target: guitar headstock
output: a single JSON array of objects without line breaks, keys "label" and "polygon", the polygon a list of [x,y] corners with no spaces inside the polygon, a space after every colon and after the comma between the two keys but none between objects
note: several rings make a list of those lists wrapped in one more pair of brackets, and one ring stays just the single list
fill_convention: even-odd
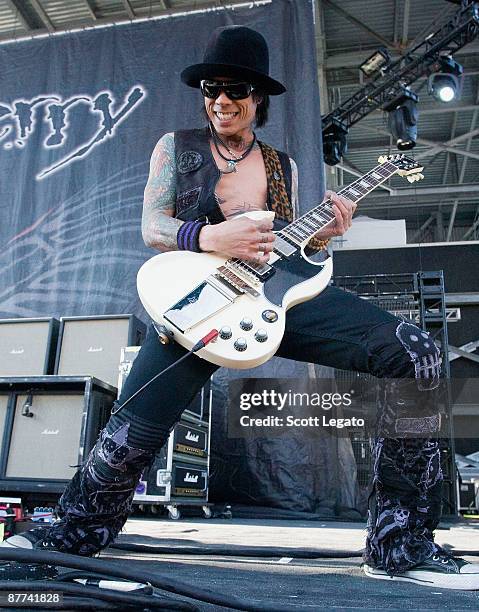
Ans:
[{"label": "guitar headstock", "polygon": [[397,167],[397,174],[403,177],[406,177],[408,181],[412,183],[420,180],[424,178],[422,172],[424,168],[415,160],[403,154],[398,154],[394,155],[380,156],[378,159],[379,164],[390,163]]}]

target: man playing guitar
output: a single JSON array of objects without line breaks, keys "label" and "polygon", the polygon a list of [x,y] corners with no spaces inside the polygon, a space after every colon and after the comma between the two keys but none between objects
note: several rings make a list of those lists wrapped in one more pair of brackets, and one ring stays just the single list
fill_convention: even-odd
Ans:
[{"label": "man playing guitar", "polygon": [[[268,47],[262,35],[242,25],[215,29],[207,47],[203,62],[184,69],[181,80],[202,92],[208,126],[200,130],[185,130],[164,135],[153,150],[145,193],[142,229],[145,244],[160,251],[182,250],[223,254],[260,265],[269,261],[275,239],[272,220],[255,220],[238,214],[272,209],[278,217],[290,222],[298,216],[298,174],[295,162],[285,154],[255,139],[254,126],[261,127],[267,121],[269,96],[283,94],[285,87],[269,75]],[[218,366],[195,355],[181,362],[151,384],[145,384],[187,353],[176,341],[163,346],[152,331],[138,354],[113,414],[87,460],[68,485],[60,500],[62,516],[52,527],[35,529],[5,541],[4,545],[44,548],[82,555],[93,555],[113,541],[128,517],[138,477],[164,443],[181,414]],[[428,437],[390,438],[378,436],[374,445],[374,498],[369,514],[364,570],[367,576],[382,579],[396,579],[446,588],[479,589],[479,566],[451,556],[434,543],[433,532],[440,519],[441,479],[440,452],[434,429]],[[330,285],[315,297],[292,307],[287,311],[284,335],[276,354],[282,357],[368,373],[385,379],[408,379],[425,389],[425,396],[432,397],[440,375],[439,351],[429,336],[418,327]],[[331,191],[327,193],[335,217],[309,242],[309,251],[323,249],[329,238],[344,234],[351,225],[356,203]],[[17,563],[0,565],[0,579],[18,579],[22,572]],[[379,410],[390,413],[396,402],[393,380]],[[29,579],[55,575],[53,567],[37,566],[26,575]],[[425,424],[437,421],[422,419],[421,409],[431,403],[425,400],[412,421],[424,433]]]}]

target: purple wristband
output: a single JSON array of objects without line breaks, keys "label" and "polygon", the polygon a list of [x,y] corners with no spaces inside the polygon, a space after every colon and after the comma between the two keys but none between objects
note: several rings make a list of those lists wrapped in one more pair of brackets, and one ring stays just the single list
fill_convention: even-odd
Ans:
[{"label": "purple wristband", "polygon": [[199,235],[201,230],[207,223],[197,220],[195,221],[188,221],[182,224],[177,233],[177,243],[179,250],[187,250],[197,252],[201,252],[199,245]]}]

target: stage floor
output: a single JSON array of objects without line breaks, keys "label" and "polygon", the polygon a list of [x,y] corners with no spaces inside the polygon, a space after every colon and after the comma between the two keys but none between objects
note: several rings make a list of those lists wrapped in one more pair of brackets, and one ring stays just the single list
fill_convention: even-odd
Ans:
[{"label": "stage floor", "polygon": [[[479,609],[479,591],[468,592],[416,586],[411,584],[368,579],[362,574],[360,557],[337,559],[292,559],[287,556],[261,558],[250,556],[159,555],[124,551],[110,548],[99,558],[112,557],[128,560],[129,567],[150,571],[224,594],[229,594],[251,600],[254,604],[272,606],[279,611],[312,610],[322,609],[333,610],[439,610],[458,611]],[[340,551],[358,551],[364,546],[365,528],[363,523],[276,520],[212,519],[193,518],[175,521],[164,518],[131,518],[118,541],[160,546],[185,546],[218,545],[232,547],[271,547],[331,550]],[[456,524],[444,524],[436,533],[436,540],[439,544],[461,550],[479,550],[479,521]],[[197,602],[200,611],[219,612],[228,609],[215,605]],[[479,562],[479,557],[465,556],[470,561]]]}]

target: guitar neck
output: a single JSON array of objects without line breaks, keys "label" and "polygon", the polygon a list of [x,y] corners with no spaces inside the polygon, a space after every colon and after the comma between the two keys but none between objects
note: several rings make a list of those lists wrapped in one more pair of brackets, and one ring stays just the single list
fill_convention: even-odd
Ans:
[{"label": "guitar neck", "polygon": [[[289,241],[294,243],[299,246],[308,243],[311,237],[325,226],[334,221],[335,217],[332,206],[332,202],[329,198],[324,201],[288,225],[278,233]],[[338,192],[338,194],[346,197],[356,203],[370,193],[378,186],[389,179],[397,170],[397,166],[391,162],[387,162],[377,166],[366,174]]]}]

